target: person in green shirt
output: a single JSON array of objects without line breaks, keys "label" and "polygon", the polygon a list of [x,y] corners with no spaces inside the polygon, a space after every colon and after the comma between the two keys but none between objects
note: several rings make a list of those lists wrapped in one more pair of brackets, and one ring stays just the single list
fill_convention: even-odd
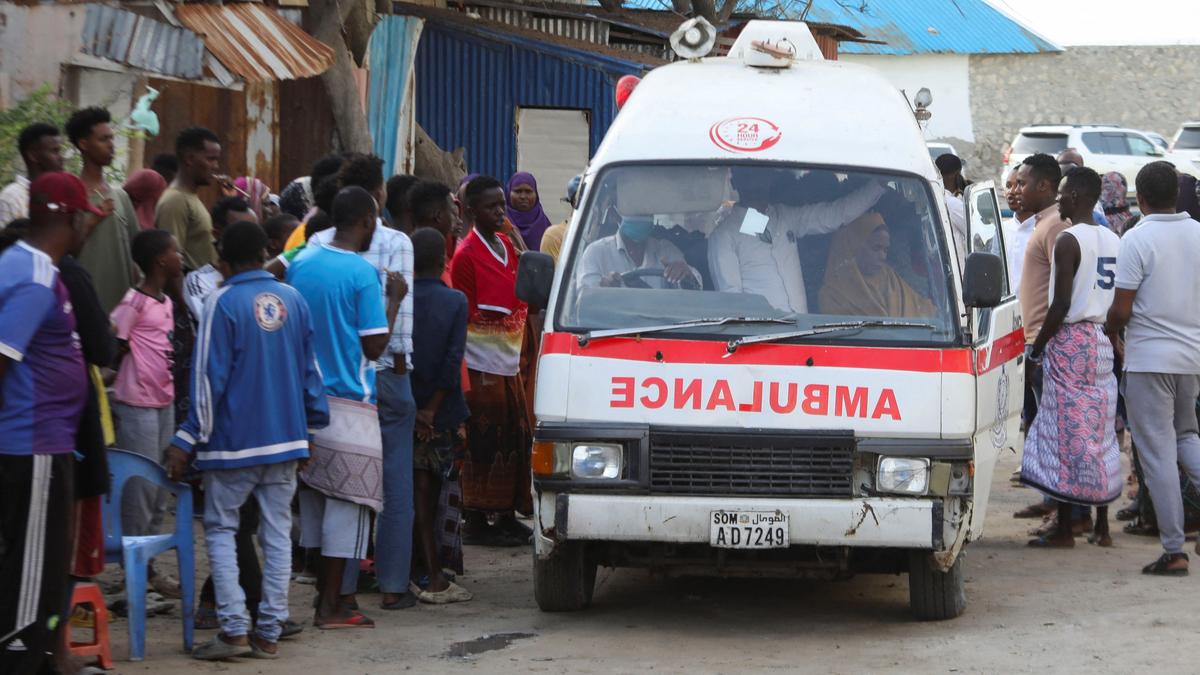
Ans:
[{"label": "person in green shirt", "polygon": [[174,180],[159,200],[156,212],[156,226],[173,234],[183,247],[185,265],[188,270],[195,270],[207,264],[216,264],[217,258],[210,214],[196,193],[198,187],[210,185],[218,180],[216,173],[219,166],[221,149],[218,137],[210,130],[198,126],[181,131],[176,140],[176,153],[179,163],[179,171]]},{"label": "person in green shirt", "polygon": [[100,208],[107,215],[98,222],[82,248],[78,260],[90,275],[104,312],[111,312],[120,302],[128,290],[139,281],[139,275],[131,257],[131,240],[140,230],[132,201],[122,188],[107,184],[104,174],[105,169],[113,163],[115,156],[115,134],[110,113],[103,108],[91,107],[76,111],[64,126],[69,140],[78,150],[82,159],[82,169],[80,177],[88,192],[90,202]]}]

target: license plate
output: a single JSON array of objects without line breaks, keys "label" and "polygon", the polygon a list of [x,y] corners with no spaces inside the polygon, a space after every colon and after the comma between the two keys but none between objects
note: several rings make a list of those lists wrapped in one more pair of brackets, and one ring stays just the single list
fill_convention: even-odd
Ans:
[{"label": "license plate", "polygon": [[710,524],[710,545],[719,548],[748,549],[761,549],[784,548],[789,546],[789,514],[779,511],[739,511],[717,510],[711,511]]}]

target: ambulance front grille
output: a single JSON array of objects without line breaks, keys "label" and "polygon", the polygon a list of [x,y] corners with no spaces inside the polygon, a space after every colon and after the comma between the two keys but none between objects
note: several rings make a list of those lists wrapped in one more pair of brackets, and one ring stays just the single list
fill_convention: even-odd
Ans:
[{"label": "ambulance front grille", "polygon": [[652,433],[650,440],[650,489],[655,492],[709,495],[785,496],[794,497],[851,497],[855,440],[850,434],[808,437],[797,435],[767,435],[751,432],[742,435],[683,432]]}]

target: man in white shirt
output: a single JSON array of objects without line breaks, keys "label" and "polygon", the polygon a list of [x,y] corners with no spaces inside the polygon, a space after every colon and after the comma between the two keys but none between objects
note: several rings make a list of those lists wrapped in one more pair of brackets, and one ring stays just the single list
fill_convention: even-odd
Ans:
[{"label": "man in white shirt", "polygon": [[26,176],[16,176],[15,181],[6,186],[0,193],[0,230],[13,220],[29,217],[29,189],[31,182],[43,173],[63,171],[60,131],[55,126],[44,123],[35,123],[25,127],[19,135],[18,148],[26,167]]},{"label": "man in white shirt", "polygon": [[1115,279],[1116,295],[1108,316],[1106,332],[1113,337],[1126,327],[1124,358],[1128,422],[1138,443],[1138,454],[1144,477],[1143,487],[1152,499],[1164,553],[1159,559],[1143,568],[1143,573],[1162,576],[1187,576],[1189,560],[1184,551],[1183,507],[1179,475],[1180,467],[1194,483],[1200,483],[1200,445],[1195,404],[1200,391],[1200,312],[1196,311],[1200,291],[1200,269],[1195,262],[1196,251],[1200,250],[1200,224],[1184,213],[1176,213],[1178,186],[1176,169],[1167,162],[1158,161],[1143,166],[1136,178],[1137,201],[1143,216],[1138,225],[1125,234],[1118,254]]},{"label": "man in white shirt", "polygon": [[734,168],[730,180],[738,195],[737,204],[710,235],[708,249],[710,273],[718,291],[761,295],[777,310],[799,314],[808,313],[807,297],[797,242],[801,237],[832,232],[862,215],[878,202],[886,189],[875,181],[837,200],[801,206],[772,203],[773,192],[771,184],[756,179],[777,174],[774,170],[766,172]]},{"label": "man in white shirt", "polygon": [[1005,240],[1010,287],[1016,293],[1020,286],[1025,251],[1029,240],[1033,233],[1036,225],[1035,213],[1023,210],[1019,197],[1017,186],[1017,175],[1026,168],[1022,163],[1009,173],[1005,183],[1006,191],[1005,196],[1009,207],[1013,212],[1013,216],[1003,222],[1002,229]]},{"label": "man in white shirt", "polygon": [[[208,263],[189,273],[185,276],[183,287],[184,300],[193,318],[195,325],[199,326],[202,321],[202,314],[205,303],[209,295],[223,284],[225,277],[215,264]],[[211,212],[214,237],[218,244],[224,229],[242,221],[258,222],[257,216],[245,200],[240,197],[224,197],[215,204]]]},{"label": "man in white shirt", "polygon": [[674,244],[662,239],[650,238],[654,225],[649,217],[624,217],[619,227],[618,233],[595,241],[586,248],[580,262],[578,288],[601,286],[615,287],[630,284],[621,276],[639,270],[656,270],[655,274],[643,275],[639,280],[652,288],[678,287],[696,289],[701,288],[701,278],[698,272],[687,264],[682,253]]}]

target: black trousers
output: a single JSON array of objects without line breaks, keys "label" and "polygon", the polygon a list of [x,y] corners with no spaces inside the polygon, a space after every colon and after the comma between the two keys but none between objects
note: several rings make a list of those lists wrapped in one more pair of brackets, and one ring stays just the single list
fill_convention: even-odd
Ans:
[{"label": "black trousers", "polygon": [[0,673],[7,675],[25,675],[54,670],[53,655],[58,643],[58,632],[68,619],[69,589],[68,577],[72,560],[72,522],[74,506],[74,458],[72,454],[21,456],[0,455]]}]

